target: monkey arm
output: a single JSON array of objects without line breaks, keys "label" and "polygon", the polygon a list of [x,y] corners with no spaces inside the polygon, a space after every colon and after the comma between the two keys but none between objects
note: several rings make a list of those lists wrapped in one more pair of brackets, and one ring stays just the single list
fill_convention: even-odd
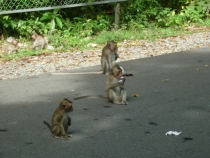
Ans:
[{"label": "monkey arm", "polygon": [[68,126],[72,125],[71,124],[71,119],[68,115]]},{"label": "monkey arm", "polygon": [[111,84],[108,86],[106,90],[113,89],[115,89],[113,88],[120,86],[118,87],[122,87],[124,85],[121,83],[115,83]]}]

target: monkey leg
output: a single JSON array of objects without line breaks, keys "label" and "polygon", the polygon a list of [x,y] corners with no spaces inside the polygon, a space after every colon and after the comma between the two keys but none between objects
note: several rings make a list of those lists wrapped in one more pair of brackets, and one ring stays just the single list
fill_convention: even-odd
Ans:
[{"label": "monkey leg", "polygon": [[[118,101],[121,100],[121,96],[119,97],[116,95],[115,91],[111,89],[109,90],[109,92],[108,92],[108,98],[111,102],[113,102],[114,104],[123,104],[124,105],[125,103],[121,101]],[[118,100],[118,99],[120,99]],[[123,99],[123,98],[122,98]]]},{"label": "monkey leg", "polygon": [[108,75],[109,73],[108,72],[109,70],[107,61],[104,59],[103,58],[104,61],[102,63],[103,74],[104,74]]},{"label": "monkey leg", "polygon": [[125,89],[124,89],[122,90],[121,91],[121,95],[122,101],[121,102],[127,105],[129,103],[126,101],[126,97],[127,95]]},{"label": "monkey leg", "polygon": [[59,125],[54,126],[52,129],[52,133],[54,138],[59,139],[63,139],[67,140],[67,138],[68,140],[67,135],[64,129],[63,125],[57,124]]}]

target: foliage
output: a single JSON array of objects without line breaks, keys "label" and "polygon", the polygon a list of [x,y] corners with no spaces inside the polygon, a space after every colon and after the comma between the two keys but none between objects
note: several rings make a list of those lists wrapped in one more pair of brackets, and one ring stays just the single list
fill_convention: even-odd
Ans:
[{"label": "foliage", "polygon": [[[47,11],[42,11],[5,15],[0,15],[0,34],[4,36],[4,37],[13,36],[22,40],[29,40],[33,31],[35,31],[40,34],[48,37],[51,45],[58,49],[55,51],[63,51],[75,48],[82,47],[86,48],[86,45],[94,41],[100,44],[112,39],[118,41],[124,40],[145,39],[153,39],[164,36],[172,36],[176,34],[176,32],[183,32],[182,28],[193,24],[200,25],[206,25],[210,26],[210,4],[209,0],[129,0],[129,1],[121,3],[121,25],[119,30],[115,29],[113,24],[114,22],[114,15],[115,3],[112,3],[100,5],[93,5],[82,7],[63,9],[58,9]],[[53,3],[58,1],[52,1],[47,0],[43,1],[39,1],[38,3]],[[20,0],[20,3],[26,7],[25,0]],[[37,1],[33,0],[30,2],[33,3],[37,5]],[[90,0],[86,1],[90,3]],[[34,54],[33,50],[31,54]]]}]

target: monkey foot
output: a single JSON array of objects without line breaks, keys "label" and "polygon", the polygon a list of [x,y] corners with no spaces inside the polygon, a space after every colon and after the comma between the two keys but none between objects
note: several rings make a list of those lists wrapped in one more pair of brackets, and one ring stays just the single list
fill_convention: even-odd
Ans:
[{"label": "monkey foot", "polygon": [[74,136],[72,134],[68,134],[67,137],[72,138]]},{"label": "monkey foot", "polygon": [[123,104],[128,105],[128,102],[126,101],[123,102],[125,103]]}]

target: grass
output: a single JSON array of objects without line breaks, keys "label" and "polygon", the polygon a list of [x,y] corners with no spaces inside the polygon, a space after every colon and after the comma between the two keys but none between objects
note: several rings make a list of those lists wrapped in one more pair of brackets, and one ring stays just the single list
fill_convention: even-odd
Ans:
[{"label": "grass", "polygon": [[[86,46],[90,43],[93,43],[98,45],[102,47],[107,41],[112,40],[119,42],[126,40],[141,40],[154,41],[158,39],[174,36],[181,36],[192,33],[206,31],[210,31],[210,27],[206,30],[195,29],[193,30],[187,30],[182,26],[178,27],[158,28],[153,28],[135,29],[125,30],[121,29],[117,30],[114,29],[110,31],[103,31],[93,36],[82,38],[78,36],[66,37],[61,37],[58,33],[58,35],[49,36],[50,44],[54,46],[54,47],[58,47],[62,46],[63,47],[55,50],[47,50],[37,51],[29,49],[25,49],[16,54],[12,54],[1,57],[5,60],[9,60],[14,59],[23,58],[27,56],[34,56],[39,55],[44,53],[46,54],[54,52],[66,52],[70,51],[71,52],[80,50],[80,51],[84,50],[93,49],[99,49],[98,47],[96,48]],[[203,25],[210,26],[210,20],[207,20],[205,24]],[[194,26],[198,27],[202,26],[199,24],[194,24]]]}]

